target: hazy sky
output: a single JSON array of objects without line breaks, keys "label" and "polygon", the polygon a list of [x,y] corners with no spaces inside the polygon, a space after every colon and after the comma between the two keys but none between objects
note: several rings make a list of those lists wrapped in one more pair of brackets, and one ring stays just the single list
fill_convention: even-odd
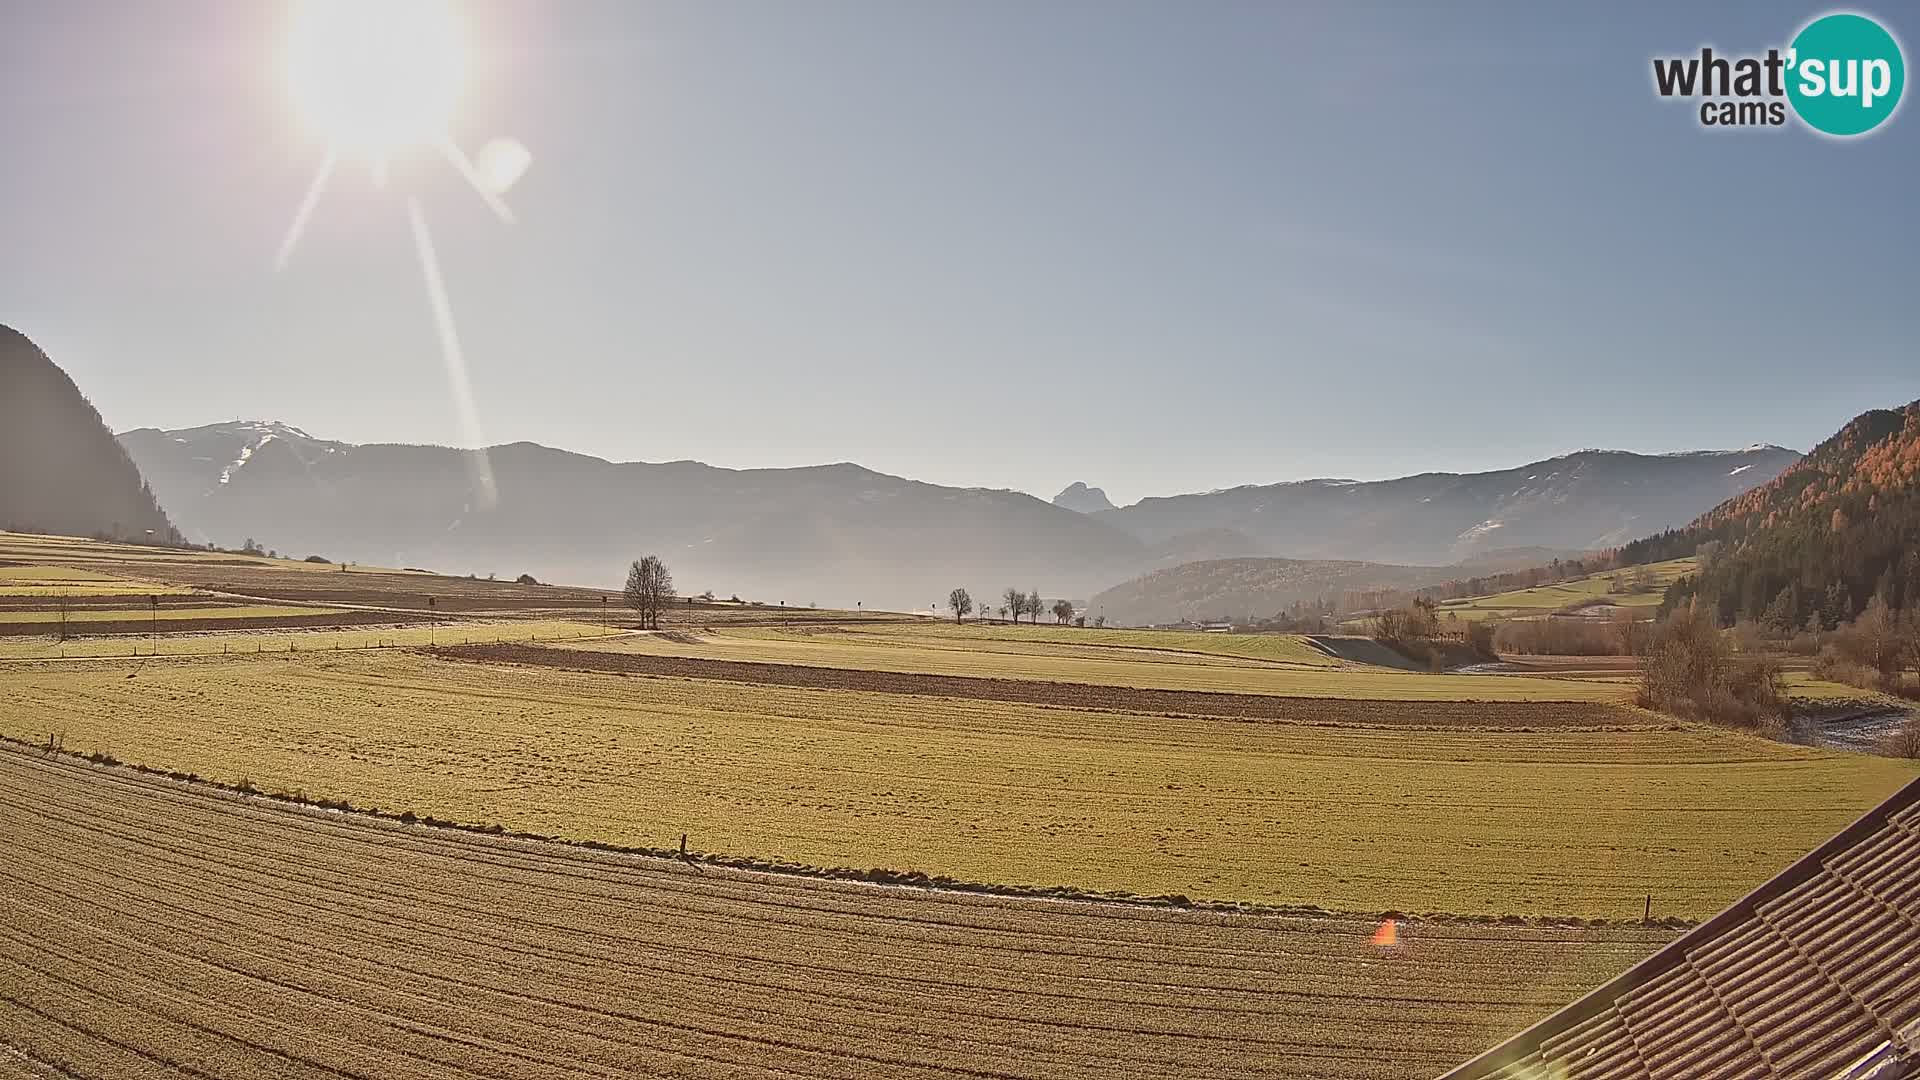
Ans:
[{"label": "hazy sky", "polygon": [[[1821,7],[1804,4],[1331,4],[1048,2],[517,2],[468,7],[476,70],[453,135],[470,149],[503,134],[525,142],[535,163],[509,197],[520,222],[502,225],[438,158],[400,163],[386,191],[357,169],[337,175],[285,272],[272,259],[323,149],[290,106],[279,61],[288,9],[256,0],[0,1],[0,318],[42,343],[119,429],[272,417],[345,441],[461,442],[401,195],[419,191],[436,232],[487,441],[531,440],[613,458],[778,466],[844,460],[935,482],[1052,491],[1081,478],[1122,500],[1250,482],[1499,467],[1590,445],[1655,450],[1777,442],[1804,448],[1862,409],[1920,398],[1919,119],[1911,102],[1877,135],[1843,144],[1795,128],[1709,133],[1687,105],[1654,98],[1649,56],[1778,46]],[[1920,14],[1882,6],[1914,65]]]}]

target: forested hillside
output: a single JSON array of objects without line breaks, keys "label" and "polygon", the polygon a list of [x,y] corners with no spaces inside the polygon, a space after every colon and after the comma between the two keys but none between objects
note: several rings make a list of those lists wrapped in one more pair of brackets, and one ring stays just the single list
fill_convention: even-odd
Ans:
[{"label": "forested hillside", "polygon": [[0,325],[0,529],[92,536],[141,541],[173,542],[179,539],[131,460],[73,381],[23,334]]},{"label": "forested hillside", "polygon": [[1702,551],[1702,571],[1669,589],[1668,607],[1696,595],[1714,607],[1723,623],[1742,618],[1757,619],[1785,631],[1817,623],[1828,629],[1860,613],[1876,594],[1896,609],[1920,607],[1920,400],[1899,409],[1863,413],[1770,482],[1723,503],[1688,526],[1627,545],[1620,554],[1624,563],[1652,562]]}]

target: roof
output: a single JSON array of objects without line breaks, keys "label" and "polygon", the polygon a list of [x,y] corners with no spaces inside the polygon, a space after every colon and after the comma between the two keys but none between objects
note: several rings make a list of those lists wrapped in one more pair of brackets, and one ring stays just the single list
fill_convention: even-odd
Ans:
[{"label": "roof", "polygon": [[1736,1078],[1791,1077],[1874,1080],[1920,1077],[1920,783],[1918,778],[1817,849],[1734,904],[1618,977],[1502,1044],[1449,1072],[1441,1080],[1614,1080],[1709,1076]]}]

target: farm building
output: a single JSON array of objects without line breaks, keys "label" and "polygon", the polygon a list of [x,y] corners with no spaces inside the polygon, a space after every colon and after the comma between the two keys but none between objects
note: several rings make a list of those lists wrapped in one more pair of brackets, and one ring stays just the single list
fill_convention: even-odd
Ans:
[{"label": "farm building", "polygon": [[1447,1074],[1442,1080],[1566,1080],[1608,1077],[1802,1077],[1841,1080],[1901,1080],[1920,1076],[1920,780],[1915,780],[1832,839],[1727,909],[1615,979],[1504,1043]]}]

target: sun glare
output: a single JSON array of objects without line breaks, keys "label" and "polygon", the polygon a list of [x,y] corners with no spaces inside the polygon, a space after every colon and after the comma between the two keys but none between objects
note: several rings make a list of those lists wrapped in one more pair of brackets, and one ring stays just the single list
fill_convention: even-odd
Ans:
[{"label": "sun glare", "polygon": [[377,166],[387,156],[399,150],[430,145],[444,138],[465,83],[467,68],[463,27],[451,5],[443,0],[303,0],[293,16],[286,70],[293,97],[305,121],[341,151],[368,156]]}]

